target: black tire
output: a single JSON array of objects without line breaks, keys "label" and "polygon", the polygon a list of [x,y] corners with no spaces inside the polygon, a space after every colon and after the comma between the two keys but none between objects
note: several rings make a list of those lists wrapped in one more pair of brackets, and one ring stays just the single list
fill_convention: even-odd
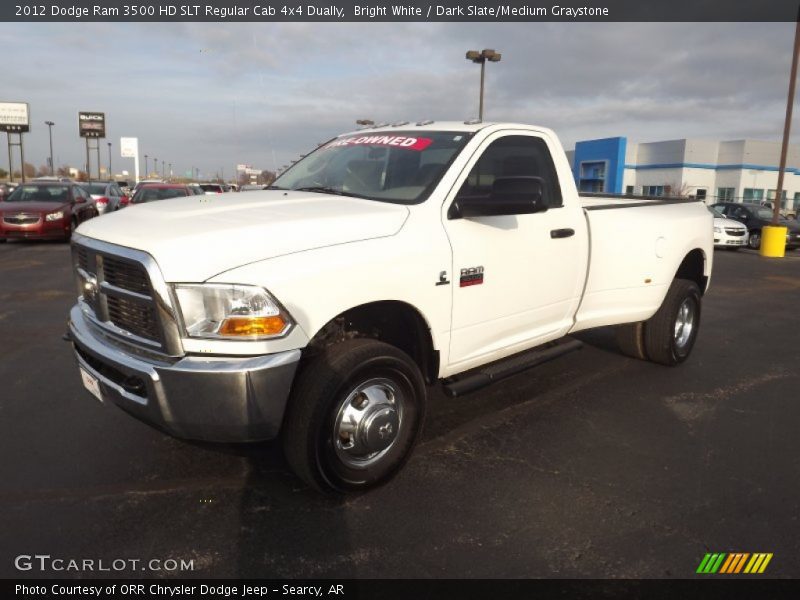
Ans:
[{"label": "black tire", "polygon": [[761,237],[761,230],[754,230],[749,232],[748,245],[751,249],[756,250],[760,249]]},{"label": "black tire", "polygon": [[616,338],[617,344],[621,352],[630,357],[643,360],[647,360],[644,341],[644,322],[637,322],[620,325],[616,327]]},{"label": "black tire", "polygon": [[[282,431],[284,453],[290,466],[301,479],[318,490],[342,493],[364,491],[384,483],[397,473],[409,457],[424,420],[426,387],[423,378],[416,364],[402,351],[391,345],[371,339],[353,339],[328,347],[312,358],[302,367],[293,387]],[[342,430],[357,422],[356,433],[344,438]],[[386,444],[388,440],[388,446],[374,451],[375,446]],[[357,419],[351,418],[354,411],[361,411]]]},{"label": "black tire", "polygon": [[[644,331],[645,350],[650,361],[665,365],[672,366],[682,363],[690,354],[696,339],[700,324],[701,312],[701,296],[699,288],[695,282],[683,279],[674,279],[660,308],[645,324]],[[683,327],[679,327],[679,321],[683,321]]]}]

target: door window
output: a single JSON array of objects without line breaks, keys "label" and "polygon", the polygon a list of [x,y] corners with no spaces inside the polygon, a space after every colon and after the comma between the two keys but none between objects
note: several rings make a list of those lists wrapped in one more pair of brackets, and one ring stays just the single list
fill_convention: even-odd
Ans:
[{"label": "door window", "polygon": [[553,208],[562,206],[562,198],[554,165],[546,144],[541,138],[518,135],[510,135],[498,139],[491,143],[475,164],[458,192],[457,199],[468,197],[489,197],[496,179],[515,176],[536,177],[542,180],[543,199],[547,207]]}]

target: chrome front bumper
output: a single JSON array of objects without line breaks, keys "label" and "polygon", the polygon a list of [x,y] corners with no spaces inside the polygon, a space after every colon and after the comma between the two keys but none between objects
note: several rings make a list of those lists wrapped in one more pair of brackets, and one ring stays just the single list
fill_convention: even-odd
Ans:
[{"label": "chrome front bumper", "polygon": [[189,356],[170,362],[128,352],[107,338],[87,320],[77,305],[70,312],[69,331],[79,366],[98,381],[103,400],[112,402],[130,414],[176,437],[214,442],[243,442],[265,440],[276,437],[280,429],[288,396],[301,353],[299,349],[257,357]]}]

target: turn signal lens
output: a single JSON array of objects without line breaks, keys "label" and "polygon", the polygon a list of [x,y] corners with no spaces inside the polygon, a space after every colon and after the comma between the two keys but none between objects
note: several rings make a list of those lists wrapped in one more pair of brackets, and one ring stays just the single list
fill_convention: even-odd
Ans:
[{"label": "turn signal lens", "polygon": [[222,322],[218,331],[218,335],[229,336],[268,336],[282,334],[287,325],[286,321],[280,316],[269,316],[267,317],[229,317]]},{"label": "turn signal lens", "polygon": [[186,334],[191,337],[217,339],[232,338],[247,338],[251,340],[268,339],[285,335],[294,324],[290,316],[264,288],[254,286],[231,284],[176,284],[174,288]]}]

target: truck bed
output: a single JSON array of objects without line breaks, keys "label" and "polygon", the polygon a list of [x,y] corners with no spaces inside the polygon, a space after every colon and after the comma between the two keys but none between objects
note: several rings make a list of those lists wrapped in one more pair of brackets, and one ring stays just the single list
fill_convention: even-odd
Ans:
[{"label": "truck bed", "polygon": [[589,269],[583,296],[572,331],[595,327],[648,319],[658,309],[675,274],[675,257],[684,257],[691,248],[707,248],[704,261],[713,261],[713,252],[708,251],[708,238],[713,226],[713,218],[702,200],[691,198],[661,198],[641,196],[617,196],[593,194],[581,194],[580,199],[589,230]]}]

